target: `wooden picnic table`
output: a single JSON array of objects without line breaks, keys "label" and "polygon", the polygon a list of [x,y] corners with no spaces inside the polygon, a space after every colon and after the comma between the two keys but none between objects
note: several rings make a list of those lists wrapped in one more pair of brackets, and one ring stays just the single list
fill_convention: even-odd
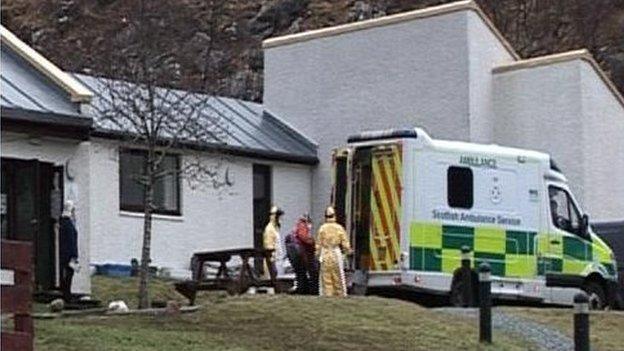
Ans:
[{"label": "wooden picnic table", "polygon": [[[273,272],[269,272],[269,279],[260,277],[255,273],[249,261],[253,258],[260,259],[264,262],[268,262],[274,250],[255,248],[244,248],[242,249],[237,249],[203,252],[198,252],[194,253],[191,260],[192,264],[192,280],[178,283],[175,284],[176,290],[189,299],[191,306],[195,301],[197,291],[208,290],[225,290],[232,295],[241,294],[247,291],[251,287],[271,287],[275,289],[275,292],[282,292],[284,289]],[[231,274],[227,264],[231,261],[233,257],[240,257],[240,268],[236,274]],[[208,263],[214,263],[218,264],[217,274],[213,277],[206,277],[204,266]]]}]

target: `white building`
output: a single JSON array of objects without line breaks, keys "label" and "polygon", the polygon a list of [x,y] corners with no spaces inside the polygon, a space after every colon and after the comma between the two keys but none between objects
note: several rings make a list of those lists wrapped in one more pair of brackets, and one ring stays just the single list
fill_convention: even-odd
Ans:
[{"label": "white building", "polygon": [[551,154],[568,177],[576,195],[593,219],[615,219],[624,217],[624,127],[624,100],[587,51],[577,51],[526,60],[522,60],[473,1],[463,1],[350,24],[269,39],[264,42],[265,57],[264,108],[281,116],[319,144],[319,164],[313,175],[313,213],[318,220],[329,198],[330,182],[331,149],[345,144],[348,135],[367,130],[422,126],[435,138],[498,144],[540,150]]},{"label": "white building", "polygon": [[[330,198],[330,150],[345,144],[347,136],[365,130],[421,126],[434,137],[521,147],[549,152],[568,176],[577,197],[594,219],[616,219],[624,216],[624,99],[586,51],[576,51],[522,61],[473,1],[464,1],[361,22],[265,40],[264,105],[224,98],[213,98],[210,106],[228,122],[232,133],[224,152],[230,159],[225,168],[234,184],[225,194],[204,188],[191,188],[187,182],[172,179],[161,195],[168,206],[155,216],[152,250],[153,265],[170,268],[177,275],[187,274],[192,252],[260,245],[260,236],[271,202],[286,209],[284,224],[287,231],[300,213],[312,211],[318,221]],[[54,251],[55,244],[51,218],[59,217],[61,198],[76,200],[78,208],[77,222],[82,269],[75,281],[76,292],[89,292],[88,264],[128,264],[132,258],[139,258],[142,238],[142,214],[133,189],[125,187],[126,167],[141,157],[134,145],[122,143],[98,124],[98,112],[103,100],[98,93],[98,80],[88,76],[65,74],[2,27],[2,145],[2,236],[35,241],[37,249],[37,281],[40,289],[54,288],[58,276]]]},{"label": "white building", "polygon": [[[79,234],[79,260],[82,266],[74,281],[74,293],[90,292],[89,264],[129,264],[132,258],[140,258],[143,220],[141,201],[137,201],[138,185],[131,181],[130,167],[141,163],[143,155],[138,146],[117,140],[112,132],[102,127],[99,121],[100,109],[105,103],[95,77],[65,74],[2,27],[2,90],[1,94],[2,130],[1,140],[2,172],[2,238],[34,241],[36,248],[36,282],[38,290],[50,290],[58,286],[57,237],[53,223],[60,213],[64,198],[74,200],[77,206],[76,224]],[[166,178],[164,186],[156,190],[156,197],[163,199],[163,205],[154,216],[151,259],[153,265],[170,269],[175,276],[188,275],[191,255],[198,251],[252,247],[261,243],[262,230],[267,221],[270,206],[274,203],[285,209],[284,227],[289,228],[301,214],[310,211],[312,165],[317,164],[316,145],[255,103],[224,98],[213,97],[209,102],[211,113],[219,113],[229,134],[218,150],[226,159],[219,171],[226,172],[231,186],[222,191],[174,177]],[[173,154],[169,157],[179,163],[185,154]]]}]

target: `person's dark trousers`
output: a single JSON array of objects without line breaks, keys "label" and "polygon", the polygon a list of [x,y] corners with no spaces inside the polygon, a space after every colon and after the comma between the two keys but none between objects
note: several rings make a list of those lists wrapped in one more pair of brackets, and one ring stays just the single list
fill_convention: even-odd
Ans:
[{"label": "person's dark trousers", "polygon": [[301,294],[308,294],[310,289],[308,281],[305,267],[302,261],[298,251],[297,247],[287,247],[287,255],[293,269],[295,273],[295,277],[297,285],[296,293]]},{"label": "person's dark trousers", "polygon": [[297,293],[302,294],[309,294],[310,290],[308,279],[305,268],[301,263],[298,263],[295,268],[295,272],[297,283]]},{"label": "person's dark trousers", "polygon": [[306,273],[308,279],[309,293],[313,295],[319,295],[319,265],[318,261],[313,254],[307,256]]},{"label": "person's dark trousers", "polygon": [[63,297],[63,300],[67,303],[71,302],[71,288],[74,271],[69,265],[69,263],[65,263],[67,264],[62,265],[63,268],[61,273],[60,286]]},{"label": "person's dark trousers", "polygon": [[310,293],[314,295],[318,295],[319,293],[319,274],[318,276],[319,271],[318,266],[319,268],[318,261],[314,260],[314,261],[311,268],[308,272],[308,274],[310,281]]}]

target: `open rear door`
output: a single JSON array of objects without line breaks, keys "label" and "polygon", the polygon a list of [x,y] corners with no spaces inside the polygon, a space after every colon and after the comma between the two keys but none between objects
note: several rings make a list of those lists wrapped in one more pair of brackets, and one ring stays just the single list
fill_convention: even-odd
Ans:
[{"label": "open rear door", "polygon": [[333,170],[333,179],[331,203],[335,210],[337,222],[344,226],[349,234],[350,232],[351,225],[350,216],[350,211],[351,201],[350,197],[351,191],[351,160],[352,150],[348,148],[341,149],[335,149],[332,154]]},{"label": "open rear door", "polygon": [[372,149],[371,158],[371,167],[370,224],[370,240],[371,270],[376,271],[399,270],[400,246],[401,241],[400,234],[401,210],[402,204],[401,200],[402,178],[402,150],[400,144],[379,145]]}]

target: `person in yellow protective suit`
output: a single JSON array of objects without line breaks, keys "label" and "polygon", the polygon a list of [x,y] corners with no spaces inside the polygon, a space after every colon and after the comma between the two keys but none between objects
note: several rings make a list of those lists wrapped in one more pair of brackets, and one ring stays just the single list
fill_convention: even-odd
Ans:
[{"label": "person in yellow protective suit", "polygon": [[279,234],[280,226],[280,217],[285,213],[276,206],[272,206],[270,213],[270,219],[263,232],[263,248],[269,250],[273,250],[273,251],[267,263],[265,260],[264,273],[264,278],[275,278],[277,275],[276,261],[282,258],[280,232]]},{"label": "person in yellow protective suit", "polygon": [[325,214],[326,222],[319,228],[316,243],[316,254],[319,258],[320,266],[320,285],[319,294],[322,296],[335,296],[342,297],[346,296],[346,285],[344,273],[344,265],[343,254],[351,254],[351,249],[346,231],[342,225],[336,223],[335,210],[331,206],[326,209]]}]

